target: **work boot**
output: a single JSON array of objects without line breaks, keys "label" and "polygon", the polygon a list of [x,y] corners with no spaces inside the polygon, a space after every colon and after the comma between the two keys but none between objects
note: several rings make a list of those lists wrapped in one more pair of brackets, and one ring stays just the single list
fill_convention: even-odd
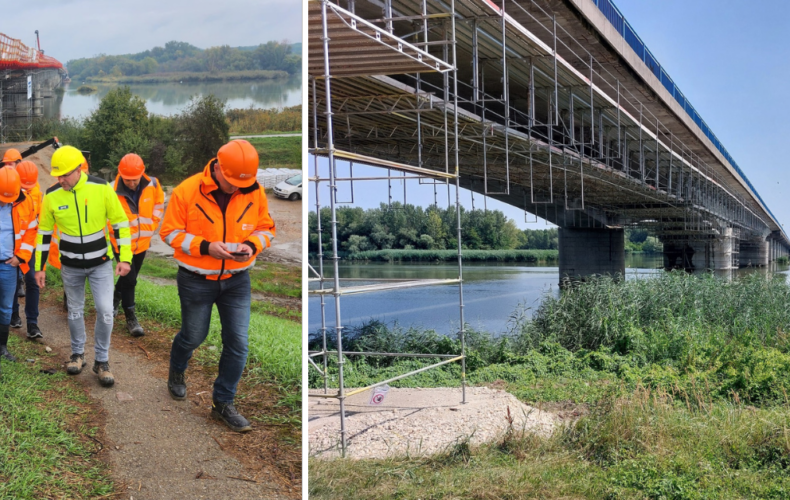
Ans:
[{"label": "work boot", "polygon": [[13,328],[21,328],[22,324],[21,317],[17,314],[12,314],[12,315],[9,326]]},{"label": "work boot", "polygon": [[177,372],[171,367],[169,372],[168,387],[169,392],[172,398],[176,400],[182,400],[186,399],[186,393],[185,372]]},{"label": "work boot", "polygon": [[17,288],[16,295],[19,298],[24,298],[26,295],[25,289],[25,285],[23,277],[20,275],[18,278]]},{"label": "work boot", "polygon": [[221,403],[214,400],[212,407],[212,417],[222,421],[232,430],[241,433],[251,431],[252,428],[248,420],[239,414],[232,403]]},{"label": "work boot", "polygon": [[0,357],[4,358],[8,361],[13,362],[18,359],[10,353],[7,348],[7,344],[9,335],[9,325],[0,325]]},{"label": "work boot", "polygon": [[95,361],[92,369],[94,373],[98,375],[99,384],[105,387],[111,387],[114,383],[114,378],[110,371],[109,365],[108,361],[102,362]]},{"label": "work boot", "polygon": [[124,309],[126,320],[126,325],[129,332],[133,337],[137,337],[144,336],[144,331],[138,321],[136,317],[135,310],[135,306]]},{"label": "work boot", "polygon": [[41,331],[38,327],[36,323],[27,323],[27,338],[30,340],[34,340],[39,338],[43,338],[43,335]]},{"label": "work boot", "polygon": [[84,354],[80,354],[72,353],[70,360],[66,364],[66,370],[68,374],[73,375],[79,374],[82,370],[86,363],[84,359]]}]

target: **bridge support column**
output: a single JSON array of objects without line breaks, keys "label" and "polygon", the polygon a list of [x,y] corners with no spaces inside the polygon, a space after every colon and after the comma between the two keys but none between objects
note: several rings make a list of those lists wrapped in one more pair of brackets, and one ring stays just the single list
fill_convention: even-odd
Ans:
[{"label": "bridge support column", "polygon": [[558,234],[559,250],[559,266],[560,282],[566,279],[577,279],[595,275],[625,275],[624,229],[593,229],[559,228]]},{"label": "bridge support column", "polygon": [[743,240],[740,243],[740,267],[763,267],[768,265],[769,261],[769,249],[770,243],[764,239],[760,238],[761,239]]},{"label": "bridge support column", "polygon": [[733,247],[734,241],[732,228],[727,228],[723,230],[723,234],[712,241],[712,265],[712,269],[719,270],[733,269]]}]

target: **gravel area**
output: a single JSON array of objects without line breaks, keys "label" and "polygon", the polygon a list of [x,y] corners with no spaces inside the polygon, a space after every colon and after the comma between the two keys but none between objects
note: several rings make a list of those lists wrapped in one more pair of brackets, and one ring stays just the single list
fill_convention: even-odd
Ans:
[{"label": "gravel area", "polygon": [[[508,428],[508,408],[513,419],[513,429],[530,431],[548,437],[559,421],[555,415],[526,405],[507,392],[485,387],[467,387],[467,404],[461,404],[461,388],[400,389],[391,388],[381,406],[370,405],[371,390],[346,399],[346,426],[349,458],[359,459],[409,455],[414,456],[439,453],[461,440],[468,438],[472,446],[496,440],[502,436]],[[311,456],[322,458],[333,458],[339,456],[339,405],[337,399],[310,397],[308,410],[309,448]],[[310,394],[322,394],[323,390],[311,390]]]}]

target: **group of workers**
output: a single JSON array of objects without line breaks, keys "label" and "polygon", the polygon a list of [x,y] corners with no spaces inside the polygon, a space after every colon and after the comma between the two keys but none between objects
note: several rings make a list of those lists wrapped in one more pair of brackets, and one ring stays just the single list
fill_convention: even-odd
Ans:
[{"label": "group of workers", "polygon": [[67,307],[72,354],[66,365],[67,374],[76,375],[86,366],[85,353],[86,332],[84,318],[85,282],[89,282],[96,310],[93,370],[102,386],[109,387],[115,383],[109,364],[110,341],[116,313],[123,309],[129,334],[140,337],[145,333],[135,314],[135,290],[139,273],[158,225],[161,239],[172,247],[179,267],[176,279],[181,308],[181,328],[172,342],[167,388],[173,400],[187,399],[186,371],[193,352],[208,336],[212,306],[216,303],[220,318],[222,343],[218,375],[214,383],[212,415],[237,433],[252,430],[249,421],[237,412],[233,401],[247,359],[251,298],[251,284],[248,270],[254,266],[256,256],[271,244],[275,230],[264,191],[257,182],[258,154],[254,147],[245,140],[234,140],[222,146],[201,172],[188,178],[173,190],[166,210],[162,184],[154,177],[146,175],[142,157],[132,153],[122,157],[114,183],[89,175],[84,154],[72,146],[60,146],[52,156],[50,173],[58,181],[42,195],[38,182],[38,168],[11,148],[5,152],[0,170],[0,359],[15,361],[7,346],[10,328],[22,326],[18,303],[19,273],[23,275],[27,337],[34,340],[44,337],[38,325],[39,290],[45,287],[47,263],[59,268]]}]

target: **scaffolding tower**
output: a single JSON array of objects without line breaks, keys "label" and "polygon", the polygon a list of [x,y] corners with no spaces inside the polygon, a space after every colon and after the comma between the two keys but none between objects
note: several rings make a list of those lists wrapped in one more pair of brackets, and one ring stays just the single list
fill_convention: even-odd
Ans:
[{"label": "scaffolding tower", "polygon": [[[308,353],[309,364],[320,373],[324,382],[323,393],[309,396],[337,398],[340,406],[340,452],[345,457],[347,447],[345,401],[350,396],[450,363],[461,362],[462,403],[466,402],[465,371],[466,348],[464,323],[458,135],[457,102],[452,106],[438,106],[438,102],[447,103],[452,95],[457,95],[454,0],[450,1],[445,12],[429,13],[427,0],[423,0],[420,14],[403,18],[393,15],[390,1],[386,1],[387,18],[381,27],[355,14],[354,0],[350,0],[345,8],[327,0],[309,2],[309,28],[310,128],[313,146],[308,150],[314,157],[314,173],[310,180],[314,188],[319,252],[317,268],[310,266],[311,281],[316,286],[309,292],[320,299],[322,350]],[[447,185],[449,202],[451,185],[455,183],[458,253],[458,277],[454,279],[366,280],[367,284],[355,286],[354,280],[341,277],[339,267],[336,208],[338,183],[347,182],[353,197],[354,181],[387,181],[390,202],[392,198],[392,180],[401,181],[406,191],[407,182],[430,182]],[[357,294],[438,285],[458,285],[461,351],[454,355],[344,351],[342,341],[341,298]],[[418,139],[418,160],[414,164],[389,160],[387,151],[358,154],[350,140],[340,142],[336,132],[350,116],[365,116],[374,121],[393,113],[406,114],[413,118]],[[345,360],[348,355],[357,356],[434,358],[442,360],[416,370],[347,392],[343,376]],[[418,85],[410,95],[390,96],[364,89],[364,77],[383,74],[414,75]],[[331,219],[331,276],[326,273],[322,236],[320,186],[328,182]],[[442,149],[443,162],[440,168],[426,168],[421,159],[423,133],[440,142],[432,145]],[[406,20],[421,25],[420,41],[409,42],[394,33],[393,23]],[[443,82],[442,100],[420,88],[421,74],[438,74]],[[326,319],[327,297],[334,298],[336,350],[328,351],[327,344],[329,329]],[[386,174],[362,177],[353,175],[353,164],[380,167]],[[337,357],[337,388],[329,388],[329,356]],[[349,177],[338,177],[337,160],[350,162]],[[319,156],[327,159],[328,175],[323,176],[319,164]]]}]

